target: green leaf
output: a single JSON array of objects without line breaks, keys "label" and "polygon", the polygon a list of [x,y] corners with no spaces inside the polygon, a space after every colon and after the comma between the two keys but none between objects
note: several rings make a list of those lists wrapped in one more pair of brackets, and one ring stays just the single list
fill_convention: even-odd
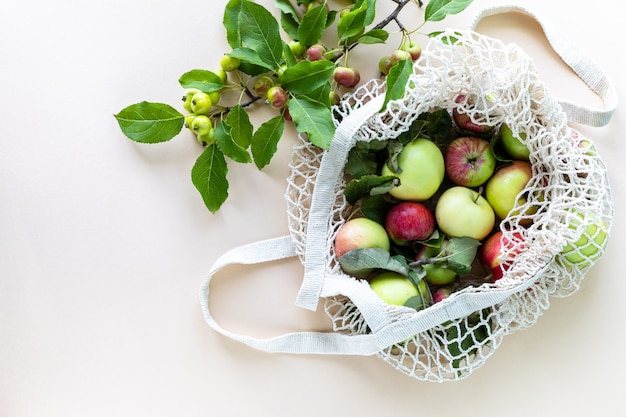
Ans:
[{"label": "green leaf", "polygon": [[335,130],[331,112],[329,108],[321,103],[313,101],[305,97],[300,97],[296,96],[291,98],[289,101],[288,109],[298,132],[307,134],[309,141],[315,145],[323,149],[328,149],[333,138]]},{"label": "green leaf", "polygon": [[383,224],[385,220],[386,214],[389,209],[394,204],[389,201],[382,195],[373,195],[364,198],[361,203],[361,211],[364,216],[379,223]]},{"label": "green leaf", "polygon": [[342,255],[338,260],[343,271],[352,276],[364,278],[371,274],[374,269],[380,269],[397,272],[408,277],[408,271],[407,267],[396,259],[392,258],[388,250],[377,248],[357,248],[349,251]]},{"label": "green leaf", "polygon": [[275,68],[280,66],[282,58],[282,41],[279,30],[279,24],[271,13],[262,6],[248,0],[243,0],[241,11],[239,15],[239,32],[243,43],[246,47],[256,51],[260,59],[267,64]]},{"label": "green leaf", "polygon": [[364,22],[365,26],[369,25],[373,22],[375,18],[376,6],[376,0],[357,0],[351,10],[357,10],[355,9],[364,10],[366,14]]},{"label": "green leaf", "polygon": [[242,5],[244,0],[230,0],[226,5],[224,10],[223,23],[226,30],[227,41],[233,50],[242,46],[242,42],[239,30],[239,16],[241,12]]},{"label": "green leaf", "polygon": [[156,143],[168,141],[177,135],[182,130],[184,123],[184,116],[174,108],[166,104],[143,101],[129,106],[120,111],[118,114],[114,115],[123,133],[131,140],[142,143]]},{"label": "green leaf", "polygon": [[240,59],[242,62],[246,62],[262,68],[265,70],[273,70],[275,66],[269,65],[260,58],[257,52],[249,48],[245,48],[241,47],[233,50],[229,55],[232,57]]},{"label": "green leaf", "polygon": [[263,123],[257,130],[252,137],[251,150],[255,165],[260,169],[269,164],[277,149],[277,145],[284,131],[285,121],[282,115],[273,118]]},{"label": "green leaf", "polygon": [[224,155],[237,162],[242,163],[248,163],[252,161],[251,157],[247,149],[250,145],[252,134],[252,127],[247,114],[242,107],[238,105],[229,112],[227,119],[218,124],[215,129],[215,141]]},{"label": "green leaf", "polygon": [[330,101],[330,94],[332,90],[332,85],[328,82],[316,89],[312,90],[308,92],[302,93],[302,95],[312,100],[320,103],[329,108],[331,104]]},{"label": "green leaf", "polygon": [[280,10],[283,13],[288,15],[293,16],[294,19],[299,19],[298,15],[295,9],[292,4],[289,0],[274,0],[274,4],[276,8]]},{"label": "green leaf", "polygon": [[443,20],[446,16],[459,13],[467,8],[472,2],[472,0],[432,0],[428,2],[425,11],[425,21],[435,22]]},{"label": "green leaf", "polygon": [[194,69],[185,73],[179,78],[179,82],[182,87],[188,89],[194,88],[207,93],[219,91],[223,88],[223,83],[218,75],[211,71],[198,69]]},{"label": "green leaf", "polygon": [[390,101],[396,100],[402,98],[404,94],[408,80],[413,71],[413,64],[412,60],[408,59],[399,62],[394,66],[390,70],[386,81],[387,89],[384,102],[382,109],[384,109]]},{"label": "green leaf", "polygon": [[358,10],[353,10],[346,13],[341,16],[337,24],[337,29],[340,42],[341,41],[363,33],[365,28],[365,20],[367,16],[367,10],[363,9],[356,9]]},{"label": "green leaf", "polygon": [[285,60],[287,67],[292,67],[296,65],[297,63],[297,59],[293,52],[287,43],[283,42],[283,56]]},{"label": "green leaf", "polygon": [[227,125],[231,127],[231,135],[236,143],[240,146],[245,149],[249,147],[251,142],[253,127],[245,110],[241,105],[238,104],[232,108],[228,114],[226,121]]},{"label": "green leaf", "polygon": [[280,24],[285,33],[292,39],[297,40],[299,39],[298,29],[299,25],[299,21],[291,15],[285,13],[281,13],[281,17]]},{"label": "green leaf", "polygon": [[374,44],[385,43],[389,37],[389,33],[383,29],[373,29],[366,32],[358,38],[359,43],[364,44]]},{"label": "green leaf", "polygon": [[300,43],[306,47],[316,44],[321,38],[327,24],[327,16],[325,3],[321,5],[313,8],[304,15],[299,26],[298,33]]},{"label": "green leaf", "polygon": [[226,176],[228,171],[226,161],[223,154],[215,144],[210,144],[198,158],[192,169],[191,175],[193,184],[200,193],[206,206],[212,213],[216,213],[228,197],[228,184]]},{"label": "green leaf", "polygon": [[324,60],[316,61],[312,61],[304,60],[292,67],[286,69],[281,77],[281,84],[284,89],[294,94],[306,94],[321,87],[329,82],[329,80],[333,73],[334,65],[331,61]]},{"label": "green leaf", "polygon": [[351,180],[346,186],[344,193],[348,202],[353,206],[361,198],[371,195],[381,195],[386,193],[390,190],[394,188],[400,183],[396,176],[388,176],[366,175],[358,179]]},{"label": "green leaf", "polygon": [[451,238],[442,245],[442,250],[438,256],[439,259],[444,261],[448,268],[460,275],[466,274],[471,271],[472,264],[476,256],[478,248],[481,244],[478,240],[468,237],[461,237],[459,238]]}]

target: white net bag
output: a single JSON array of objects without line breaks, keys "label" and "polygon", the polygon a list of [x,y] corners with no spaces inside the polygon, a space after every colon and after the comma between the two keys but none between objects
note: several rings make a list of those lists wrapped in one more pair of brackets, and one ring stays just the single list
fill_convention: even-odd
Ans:
[{"label": "white net bag", "polygon": [[[579,288],[585,273],[603,254],[611,227],[614,209],[606,168],[591,142],[568,125],[568,118],[594,125],[606,124],[612,111],[614,93],[594,66],[591,75],[578,72],[582,79],[598,78],[592,88],[607,100],[609,110],[595,113],[583,107],[564,103],[552,97],[538,76],[532,61],[519,47],[470,31],[449,30],[430,40],[414,67],[403,98],[390,103],[381,111],[385,93],[385,82],[374,79],[347,96],[335,110],[337,132],[329,150],[323,151],[304,140],[294,150],[287,190],[289,236],[256,243],[230,251],[217,261],[201,288],[201,302],[207,322],[219,332],[261,350],[276,352],[376,355],[398,370],[417,379],[438,382],[465,378],[484,363],[500,345],[505,335],[533,324],[549,306],[551,296],[563,297],[574,293]],[[374,293],[367,281],[344,274],[334,252],[334,241],[339,228],[359,209],[348,204],[344,191],[347,179],[344,169],[349,151],[358,141],[392,140],[408,130],[421,114],[438,108],[455,109],[467,114],[474,123],[500,127],[504,123],[517,135],[523,134],[530,153],[532,176],[514,210],[499,223],[502,230],[504,275],[501,279],[463,288],[441,302],[419,311],[408,307],[387,305]],[[297,255],[304,266],[304,278],[296,305],[315,310],[321,298],[334,332],[322,333],[310,332],[294,333],[271,339],[257,339],[227,332],[212,318],[208,304],[210,279],[222,267],[231,263],[257,263]],[[471,102],[454,100],[459,95],[471,98]]]}]

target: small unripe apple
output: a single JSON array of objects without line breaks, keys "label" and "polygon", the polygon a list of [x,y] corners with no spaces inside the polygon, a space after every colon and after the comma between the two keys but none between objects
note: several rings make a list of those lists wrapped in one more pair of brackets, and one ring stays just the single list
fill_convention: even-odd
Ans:
[{"label": "small unripe apple", "polygon": [[288,100],[288,95],[284,89],[280,86],[272,86],[267,92],[267,99],[270,105],[275,109],[281,109],[287,104]]},{"label": "small unripe apple", "polygon": [[196,134],[200,136],[208,134],[213,127],[211,121],[209,117],[205,115],[197,115],[191,123],[191,128]]},{"label": "small unripe apple", "polygon": [[318,61],[324,59],[326,50],[323,45],[318,44],[317,44],[310,46],[306,51],[306,56],[309,61]]},{"label": "small unripe apple", "polygon": [[423,204],[416,202],[406,201],[397,204],[393,206],[387,211],[385,219],[385,228],[392,241],[399,245],[407,245],[415,241],[422,241],[428,239],[433,233],[435,229],[435,221],[432,212]]},{"label": "small unripe apple", "polygon": [[382,225],[368,218],[353,218],[342,225],[336,235],[334,242],[335,253],[338,258],[350,250],[361,248],[378,248],[386,250],[390,250],[390,242],[387,233]]},{"label": "small unripe apple", "polygon": [[329,94],[329,101],[331,106],[338,105],[339,105],[341,101],[341,97],[339,93],[335,91],[331,91]]},{"label": "small unripe apple", "polygon": [[385,75],[388,75],[390,70],[393,65],[392,61],[391,56],[384,56],[379,60],[378,64],[378,67],[381,73]]},{"label": "small unripe apple", "polygon": [[409,53],[412,60],[415,61],[421,56],[422,49],[420,44],[413,41],[407,41],[401,48]]},{"label": "small unripe apple", "polygon": [[496,159],[489,142],[484,139],[472,136],[456,138],[450,143],[446,149],[445,160],[446,172],[451,181],[458,185],[469,187],[476,187],[483,184],[491,177],[494,172],[496,164]]},{"label": "small unripe apple", "polygon": [[231,72],[237,70],[239,67],[240,63],[240,59],[231,56],[227,54],[225,54],[221,57],[220,61],[220,65],[223,70],[227,72]]},{"label": "small unripe apple", "polygon": [[484,239],[492,230],[495,224],[495,216],[494,211],[486,199],[475,190],[461,186],[455,186],[448,189],[442,193],[437,202],[435,209],[435,217],[440,230],[449,237],[469,237],[479,240]]},{"label": "small unripe apple", "polygon": [[432,298],[430,291],[424,281],[420,281],[419,287],[406,277],[396,272],[385,271],[370,280],[370,288],[385,302],[390,305],[403,306],[411,297],[421,297],[428,301]]},{"label": "small unripe apple", "polygon": [[209,95],[209,94],[202,92],[197,92],[192,96],[191,101],[191,109],[194,114],[198,115],[203,114],[207,114],[210,110],[213,104]]},{"label": "small unripe apple", "polygon": [[265,98],[269,89],[274,86],[274,79],[269,76],[265,75],[258,78],[255,82],[254,87],[253,87],[258,96]]},{"label": "small unripe apple", "polygon": [[[518,232],[514,232],[511,234],[504,235],[502,231],[497,231],[488,238],[479,249],[479,258],[482,264],[492,275],[494,281],[501,279],[505,271],[509,269],[511,260],[524,250],[524,238],[522,234]],[[505,248],[507,252],[507,259],[503,259]],[[509,239],[507,236],[511,236]]]},{"label": "small unripe apple", "polygon": [[306,51],[305,47],[300,42],[295,40],[291,40],[288,44],[289,47],[294,56],[298,58],[303,56]]},{"label": "small unripe apple", "polygon": [[224,85],[225,82],[226,84],[227,78],[227,72],[222,69],[219,69],[211,71],[218,76]]},{"label": "small unripe apple", "polygon": [[502,145],[505,151],[512,159],[523,160],[529,161],[530,152],[526,145],[522,142],[526,139],[526,134],[522,131],[518,137],[513,135],[512,131],[508,125],[502,124],[500,128],[500,136]]},{"label": "small unripe apple", "polygon": [[191,102],[193,95],[200,91],[200,90],[193,88],[192,89],[188,89],[185,94],[182,98],[183,104],[183,108],[187,111],[192,113]]},{"label": "small unripe apple", "polygon": [[360,81],[360,74],[358,70],[353,68],[339,66],[334,69],[333,75],[333,79],[340,85],[346,87],[351,88],[357,85]]},{"label": "small unripe apple", "polygon": [[406,51],[401,49],[396,49],[398,50],[393,51],[390,58],[391,58],[392,65],[394,65],[401,61],[409,60],[412,58],[411,57],[410,53]]},{"label": "small unripe apple", "polygon": [[212,127],[211,128],[208,133],[207,133],[203,135],[198,135],[197,138],[198,142],[203,146],[206,146],[215,142],[215,129],[216,128]]},{"label": "small unripe apple", "polygon": [[423,138],[418,138],[405,145],[397,158],[397,163],[402,172],[396,173],[391,170],[389,161],[383,165],[382,171],[382,175],[396,175],[400,180],[400,185],[390,190],[389,193],[394,197],[401,200],[418,201],[423,201],[432,197],[439,188],[443,181],[445,174],[445,166],[443,154],[437,145],[429,139]]}]

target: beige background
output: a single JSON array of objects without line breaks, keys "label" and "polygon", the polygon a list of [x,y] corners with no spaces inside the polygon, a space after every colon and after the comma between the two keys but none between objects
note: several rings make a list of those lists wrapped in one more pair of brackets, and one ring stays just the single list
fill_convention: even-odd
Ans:
[{"label": "beige background", "polygon": [[[221,20],[224,1],[111,0],[88,2],[35,0],[30,2],[2,2],[0,12],[0,417],[149,416],[451,416],[622,416],[626,312],[624,270],[626,173],[623,110],[619,109],[609,127],[580,129],[595,142],[609,168],[617,214],[608,253],[587,276],[578,294],[556,300],[535,326],[507,337],[493,357],[468,380],[441,384],[413,381],[375,357],[304,356],[261,353],[217,334],[204,323],[197,298],[200,283],[214,260],[227,249],[260,239],[281,236],[287,232],[284,193],[294,132],[288,131],[272,164],[260,173],[254,166],[230,165],[230,198],[217,215],[208,213],[190,180],[190,170],[200,149],[187,132],[168,143],[150,146],[134,144],[122,135],[112,114],[142,99],[177,104],[181,92],[176,79],[190,68],[215,68],[226,46]],[[322,330],[330,328],[324,313],[304,311],[292,305],[303,273],[296,261],[284,261],[261,268],[233,268],[221,274],[214,287],[215,317],[228,329],[263,337],[296,330]],[[524,4],[553,23],[600,64],[623,93],[623,17],[614,11],[583,0],[551,1],[527,0]],[[521,44],[534,59],[552,94],[596,105],[602,104],[553,54],[534,23],[517,15],[487,19],[479,31]],[[466,27],[480,9],[504,1],[476,1],[467,11],[428,28]],[[368,66],[363,78],[375,76],[378,55],[353,52],[353,63]],[[418,9],[409,6],[403,18],[409,27],[422,18]],[[380,16],[394,5],[390,0],[379,0]],[[271,0],[260,1],[271,8]]]}]

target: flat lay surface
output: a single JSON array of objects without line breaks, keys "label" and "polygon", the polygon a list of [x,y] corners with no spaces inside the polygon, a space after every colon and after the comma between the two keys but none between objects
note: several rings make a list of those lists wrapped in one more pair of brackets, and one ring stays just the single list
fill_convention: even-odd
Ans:
[{"label": "flat lay surface", "polygon": [[[144,100],[178,105],[182,91],[177,78],[190,69],[215,69],[228,46],[222,22],[225,1],[109,1],[84,5],[62,0],[53,4],[38,1],[0,4],[0,313],[0,417],[149,416],[406,416],[622,416],[624,324],[626,284],[622,276],[626,224],[622,215],[626,197],[623,92],[620,15],[579,0],[567,2],[524,1],[523,6],[557,29],[602,67],[618,91],[620,105],[607,127],[572,125],[595,144],[608,169],[616,214],[606,255],[588,272],[578,292],[566,298],[550,298],[550,306],[534,326],[508,335],[491,358],[465,380],[443,383],[421,382],[405,376],[375,356],[301,355],[261,352],[218,334],[205,323],[198,299],[201,282],[217,258],[232,247],[288,234],[285,194],[292,148],[297,142],[296,130],[288,126],[273,159],[261,172],[252,164],[229,164],[229,197],[217,214],[210,214],[192,183],[190,171],[202,148],[187,130],[169,142],[149,145],[134,143],[123,135],[113,115],[128,105]],[[231,266],[212,282],[211,304],[215,319],[227,330],[265,339],[292,331],[328,331],[332,326],[321,307],[315,312],[294,306],[304,270],[295,258],[261,266]],[[603,103],[553,52],[536,22],[523,14],[504,14],[483,19],[476,31],[521,46],[533,59],[546,86],[553,96],[602,109]],[[464,12],[425,26],[424,33],[449,27],[466,29],[484,7],[512,4],[499,0],[474,1]],[[351,52],[351,62],[361,68],[361,81],[378,76],[378,58],[391,46],[377,45],[380,54]],[[423,10],[407,6],[403,22],[420,21]],[[394,8],[392,0],[377,0],[380,17]],[[259,4],[275,11],[272,0],[258,0]]]}]

